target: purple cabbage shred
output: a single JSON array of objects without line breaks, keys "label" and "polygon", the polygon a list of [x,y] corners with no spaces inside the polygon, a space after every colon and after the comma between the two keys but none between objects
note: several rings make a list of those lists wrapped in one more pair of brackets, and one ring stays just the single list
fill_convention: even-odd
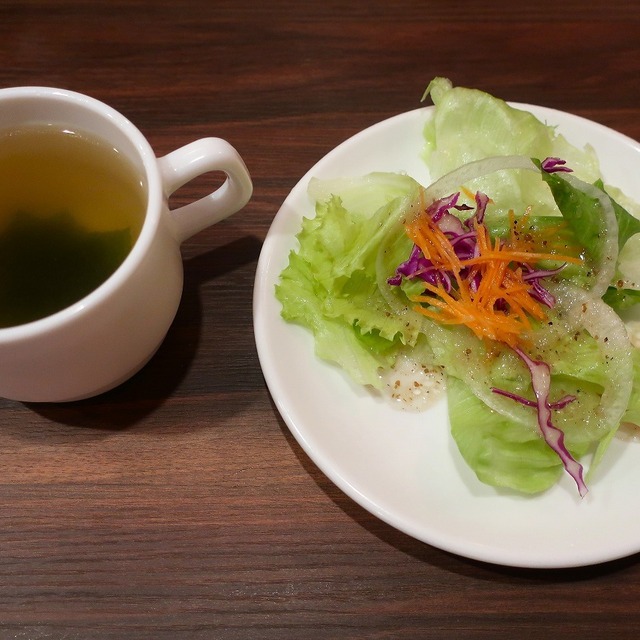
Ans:
[{"label": "purple cabbage shred", "polygon": [[556,157],[547,157],[541,164],[541,169],[548,173],[563,172],[572,172],[573,170],[566,166],[566,161],[560,158]]},{"label": "purple cabbage shred", "polygon": [[[532,407],[536,407],[537,403],[520,395],[501,389],[495,387],[492,388],[492,392],[509,398],[525,406]],[[549,408],[553,410],[558,410],[562,409],[575,400],[576,400],[576,396],[572,395],[567,395],[554,402],[549,404]]]},{"label": "purple cabbage shred", "polygon": [[[559,457],[565,470],[575,481],[580,496],[584,497],[588,491],[583,475],[583,467],[571,454],[564,443],[564,433],[553,424],[551,412],[553,408],[549,400],[551,378],[549,365],[542,361],[533,360],[519,348],[513,349],[526,365],[530,373],[532,386],[536,399],[535,404],[539,429],[546,443]],[[571,401],[570,396],[559,401],[565,406]]]}]

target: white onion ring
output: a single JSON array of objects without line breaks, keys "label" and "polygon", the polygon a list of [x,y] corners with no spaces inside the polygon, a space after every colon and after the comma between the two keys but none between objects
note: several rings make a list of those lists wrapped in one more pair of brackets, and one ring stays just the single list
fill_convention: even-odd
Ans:
[{"label": "white onion ring", "polygon": [[588,292],[567,282],[560,284],[549,285],[556,300],[556,309],[562,312],[566,323],[565,330],[569,332],[582,327],[596,340],[606,368],[603,392],[601,397],[599,418],[603,429],[609,431],[618,427],[628,405],[632,390],[633,372],[632,347],[626,327],[616,312],[592,292]]},{"label": "white onion ring", "polygon": [[498,171],[514,169],[540,171],[531,159],[525,156],[511,155],[513,156],[494,156],[470,162],[463,165],[444,175],[434,182],[425,190],[424,195],[425,202],[429,203],[460,190],[460,186],[472,180]]},{"label": "white onion ring", "polygon": [[562,174],[562,178],[574,188],[581,191],[590,197],[599,201],[602,212],[602,218],[601,222],[602,228],[606,230],[600,259],[596,267],[597,272],[595,276],[590,282],[590,291],[598,297],[602,297],[613,280],[615,275],[619,249],[618,244],[618,223],[610,197],[602,190],[577,178],[571,174]]}]

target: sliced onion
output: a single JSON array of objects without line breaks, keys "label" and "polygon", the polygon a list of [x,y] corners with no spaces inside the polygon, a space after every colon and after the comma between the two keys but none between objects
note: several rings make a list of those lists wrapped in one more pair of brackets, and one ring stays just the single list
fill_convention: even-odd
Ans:
[{"label": "sliced onion", "polygon": [[632,348],[626,327],[616,312],[592,292],[588,292],[567,282],[560,284],[549,285],[556,300],[556,309],[562,313],[565,324],[560,331],[570,333],[583,327],[596,341],[606,367],[605,382],[598,413],[598,418],[603,432],[617,429],[628,405],[632,390],[633,376]]},{"label": "sliced onion", "polygon": [[424,193],[424,200],[427,204],[455,192],[459,191],[461,186],[474,179],[499,171],[513,169],[528,170],[540,172],[538,168],[531,159],[525,156],[494,156],[487,158],[470,162],[444,175],[429,186]]}]

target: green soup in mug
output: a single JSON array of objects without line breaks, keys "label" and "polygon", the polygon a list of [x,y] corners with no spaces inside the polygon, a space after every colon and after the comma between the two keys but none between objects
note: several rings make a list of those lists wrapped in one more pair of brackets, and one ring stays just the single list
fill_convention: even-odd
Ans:
[{"label": "green soup in mug", "polygon": [[131,163],[114,148],[101,140],[78,131],[42,124],[0,132],[0,327],[15,326],[46,317],[78,301],[100,285],[113,273],[127,256],[140,232],[146,206],[146,197],[142,179]]}]

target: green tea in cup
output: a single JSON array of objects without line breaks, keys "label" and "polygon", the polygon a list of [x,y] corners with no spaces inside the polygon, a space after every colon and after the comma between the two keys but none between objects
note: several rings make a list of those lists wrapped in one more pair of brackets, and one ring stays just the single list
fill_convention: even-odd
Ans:
[{"label": "green tea in cup", "polygon": [[0,132],[0,327],[16,326],[48,316],[73,304],[101,285],[121,264],[132,248],[141,229],[146,207],[146,190],[141,177],[128,159],[111,145],[91,135],[57,125],[37,124]]},{"label": "green tea in cup", "polygon": [[[124,382],[146,365],[160,347],[174,319],[180,303],[184,279],[181,243],[244,208],[252,195],[252,183],[245,164],[236,149],[224,139],[210,136],[198,138],[158,158],[141,131],[119,112],[90,96],[54,87],[29,86],[0,89],[0,397],[25,402],[71,402],[101,394]],[[171,209],[170,196],[191,180],[216,174],[208,194]],[[219,185],[219,172],[227,176]]]}]

